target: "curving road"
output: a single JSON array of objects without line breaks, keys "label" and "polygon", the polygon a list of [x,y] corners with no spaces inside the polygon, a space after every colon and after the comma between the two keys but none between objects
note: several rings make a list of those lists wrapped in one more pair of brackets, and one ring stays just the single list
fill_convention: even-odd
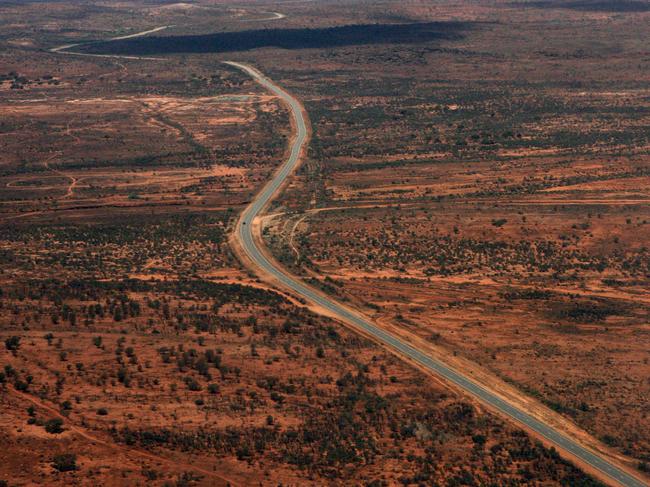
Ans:
[{"label": "curving road", "polygon": [[242,22],[261,22],[278,20],[286,18],[286,15],[282,13],[278,12],[265,12],[263,13],[267,13],[270,15],[267,17],[254,19],[238,19]]},{"label": "curving road", "polygon": [[70,51],[70,49],[83,45],[88,45],[102,42],[130,39],[145,36],[174,26],[171,25],[167,26],[160,26],[148,30],[126,35],[110,38],[103,41],[93,41],[80,43],[76,43],[59,46],[49,49],[49,53],[54,53],[77,56],[81,56],[101,58],[115,58],[135,60],[152,60],[159,61],[165,58],[122,55],[100,54],[85,53],[74,51]]},{"label": "curving road", "polygon": [[[260,216],[291,174],[299,166],[301,154],[308,140],[307,127],[300,102],[252,67],[236,62],[224,62],[243,71],[264,87],[282,99],[289,106],[296,132],[291,144],[289,157],[263,189],[243,212],[238,221],[235,234],[243,250],[255,265],[288,289],[326,310],[328,313],[376,340],[401,355],[407,357],[429,371],[434,373],[459,387],[493,409],[521,424],[547,440],[563,451],[596,470],[613,484],[629,487],[643,487],[647,484],[601,455],[586,447],[475,382],[461,372],[424,353],[398,337],[382,329],[290,275],[266,256],[254,237],[253,222]],[[141,60],[162,60],[162,58],[153,58],[130,56],[86,54],[69,50],[80,44],[71,44],[50,49],[51,53],[97,57],[110,57]],[[146,31],[110,39],[114,40],[141,36],[167,28],[163,26]]]},{"label": "curving road", "polygon": [[326,310],[331,314],[395,351],[459,387],[493,409],[526,427],[556,446],[560,450],[568,453],[599,472],[613,484],[629,487],[644,487],[645,483],[599,454],[581,444],[475,382],[459,371],[429,356],[398,337],[380,328],[333,300],[316,291],[290,275],[265,255],[254,235],[253,224],[280,190],[287,178],[299,165],[300,157],[308,139],[308,131],[300,102],[254,68],[237,62],[225,62],[243,71],[264,87],[282,99],[290,109],[296,132],[291,144],[289,157],[270,181],[243,212],[237,224],[236,235],[244,251],[254,264],[290,290]]}]

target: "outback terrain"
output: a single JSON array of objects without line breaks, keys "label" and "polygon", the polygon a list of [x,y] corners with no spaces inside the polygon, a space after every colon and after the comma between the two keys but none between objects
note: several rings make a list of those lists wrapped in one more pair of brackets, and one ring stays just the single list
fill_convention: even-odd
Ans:
[{"label": "outback terrain", "polygon": [[647,483],[650,470],[650,55],[650,3],[641,0],[528,2],[360,1],[223,3],[204,0],[179,3],[160,1],[0,2],[0,485],[545,485],[596,486],[608,480],[445,382],[417,368],[341,323],[313,312],[300,297],[267,284],[239,259],[231,240],[239,216],[283,162],[295,127],[283,102],[225,60],[255,66],[302,102],[311,124],[305,160],[264,216],[262,239],[278,262],[313,286],[398,334],[415,337],[505,384],[580,428],[592,444]]}]

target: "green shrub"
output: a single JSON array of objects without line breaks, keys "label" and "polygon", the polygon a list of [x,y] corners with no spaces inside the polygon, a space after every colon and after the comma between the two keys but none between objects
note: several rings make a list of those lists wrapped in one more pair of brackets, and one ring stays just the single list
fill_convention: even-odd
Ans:
[{"label": "green shrub", "polygon": [[59,418],[54,418],[47,421],[44,426],[46,432],[53,434],[59,434],[64,431],[63,426],[63,421]]},{"label": "green shrub", "polygon": [[20,337],[16,336],[11,336],[5,340],[5,346],[7,350],[12,351],[16,351],[19,349],[20,345]]},{"label": "green shrub", "polygon": [[76,454],[65,453],[67,454],[61,454],[54,456],[52,464],[54,468],[60,472],[64,472],[73,471],[77,470],[76,459]]}]

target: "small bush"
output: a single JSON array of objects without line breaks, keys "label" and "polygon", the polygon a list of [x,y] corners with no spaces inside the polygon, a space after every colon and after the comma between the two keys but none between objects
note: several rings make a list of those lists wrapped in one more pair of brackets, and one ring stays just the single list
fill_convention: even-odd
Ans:
[{"label": "small bush", "polygon": [[157,480],[159,476],[157,471],[156,471],[152,469],[146,469],[146,468],[142,470],[143,477],[144,476],[147,480],[154,481],[152,480]]},{"label": "small bush", "polygon": [[44,426],[45,431],[51,434],[59,434],[64,431],[63,426],[63,421],[59,418],[55,418],[47,421]]},{"label": "small bush", "polygon": [[21,338],[17,336],[13,336],[8,338],[5,340],[5,346],[7,350],[12,351],[16,351],[18,350],[20,346],[20,342]]},{"label": "small bush", "polygon": [[60,472],[64,472],[73,471],[77,470],[76,459],[76,455],[74,454],[67,453],[54,456],[52,464],[53,467]]}]

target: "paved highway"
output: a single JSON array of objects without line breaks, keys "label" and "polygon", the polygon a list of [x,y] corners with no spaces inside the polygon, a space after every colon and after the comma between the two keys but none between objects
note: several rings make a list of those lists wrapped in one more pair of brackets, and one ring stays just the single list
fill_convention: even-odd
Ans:
[{"label": "paved highway", "polygon": [[260,268],[278,280],[282,285],[311,302],[325,309],[346,323],[355,327],[383,344],[416,362],[425,368],[459,387],[485,404],[537,433],[556,446],[560,450],[571,454],[600,472],[614,484],[629,487],[642,487],[647,485],[610,461],[572,439],[478,384],[462,373],[427,355],[398,337],[374,325],[369,321],[351,312],[343,306],[304,284],[298,279],[289,275],[268,258],[258,246],[253,234],[253,222],[263,211],[278,192],[287,178],[299,165],[301,153],[306,142],[308,133],[301,105],[297,100],[257,70],[244,64],[233,62],[225,63],[244,71],[264,87],[278,96],[289,106],[296,130],[295,138],[291,142],[289,157],[270,181],[243,212],[237,225],[236,235],[249,258]]},{"label": "paved highway", "polygon": [[169,28],[174,26],[160,26],[155,28],[144,31],[126,35],[110,38],[103,41],[91,41],[87,42],[70,44],[59,46],[49,49],[49,52],[77,56],[81,56],[101,58],[115,58],[135,60],[151,60],[160,61],[165,58],[123,55],[99,54],[83,53],[69,50],[82,45],[88,45],[103,42],[130,39],[140,37]]}]

